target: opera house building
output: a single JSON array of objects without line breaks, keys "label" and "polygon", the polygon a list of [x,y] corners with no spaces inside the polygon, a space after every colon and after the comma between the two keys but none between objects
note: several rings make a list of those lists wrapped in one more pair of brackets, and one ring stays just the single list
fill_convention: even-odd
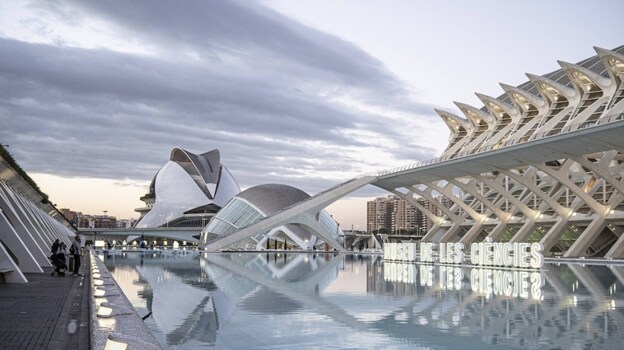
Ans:
[{"label": "opera house building", "polygon": [[[141,198],[146,203],[145,207],[136,210],[142,214],[134,229],[151,228],[194,228],[202,230],[200,240],[203,243],[218,241],[221,249],[300,249],[304,250],[325,249],[325,243],[335,249],[342,249],[342,238],[343,234],[335,220],[324,210],[316,211],[308,216],[304,215],[265,231],[260,231],[252,235],[235,239],[230,234],[242,227],[246,226],[310,197],[304,192],[291,186],[274,184],[259,185],[241,192],[239,185],[228,169],[221,163],[220,154],[217,149],[198,155],[177,147],[171,151],[170,159],[157,173],[152,180],[148,193]],[[187,234],[186,241],[193,241],[198,237]],[[159,233],[150,231],[152,235]]]},{"label": "opera house building", "polygon": [[140,198],[146,203],[146,207],[135,210],[141,213],[141,217],[134,228],[181,227],[203,227],[215,213],[240,191],[240,187],[230,172],[220,163],[220,154],[217,149],[197,155],[176,146],[171,152],[169,161],[155,174],[149,188],[149,193]]}]

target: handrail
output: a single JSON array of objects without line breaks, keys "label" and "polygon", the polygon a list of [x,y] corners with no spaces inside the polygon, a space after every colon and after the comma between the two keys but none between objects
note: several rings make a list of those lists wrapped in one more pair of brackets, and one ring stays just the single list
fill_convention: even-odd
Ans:
[{"label": "handrail", "polygon": [[369,176],[375,176],[379,177],[391,174],[395,174],[401,172],[425,166],[442,162],[448,160],[459,158],[463,156],[486,152],[494,150],[498,150],[519,144],[548,138],[584,129],[595,127],[601,125],[609,124],[613,122],[624,120],[624,112],[609,115],[598,119],[594,121],[586,121],[565,126],[561,128],[552,129],[548,131],[533,134],[529,139],[525,141],[521,138],[512,139],[507,141],[500,147],[494,149],[494,145],[485,146],[472,150],[465,150],[454,155],[450,156],[443,156],[395,168],[383,170],[377,172],[367,173],[358,177]]}]

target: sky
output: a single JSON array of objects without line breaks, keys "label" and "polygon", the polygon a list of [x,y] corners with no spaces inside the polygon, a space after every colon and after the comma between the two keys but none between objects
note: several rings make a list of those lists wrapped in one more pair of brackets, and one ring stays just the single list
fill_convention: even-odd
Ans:
[{"label": "sky", "polygon": [[[314,194],[357,175],[435,158],[444,150],[450,133],[433,108],[459,114],[453,100],[482,107],[474,92],[495,96],[502,94],[499,82],[517,86],[527,80],[525,72],[542,75],[559,68],[557,61],[577,62],[594,54],[593,45],[609,49],[624,44],[624,1],[474,1],[336,0],[122,1],[0,1],[0,143],[10,146],[8,150],[57,206],[93,214],[107,213],[122,218],[139,217],[132,209],[143,206],[140,199],[158,169],[166,163],[172,148],[178,146],[197,154],[218,148],[223,162],[244,189],[264,183],[284,183]],[[327,208],[342,227],[365,228],[365,200],[388,194],[372,186],[360,190]]]}]

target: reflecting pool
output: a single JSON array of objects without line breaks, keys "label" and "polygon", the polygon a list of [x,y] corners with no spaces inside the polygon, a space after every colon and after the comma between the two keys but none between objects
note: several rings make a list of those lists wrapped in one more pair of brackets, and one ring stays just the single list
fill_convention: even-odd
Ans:
[{"label": "reflecting pool", "polygon": [[624,266],[597,266],[576,264],[546,265],[542,270],[496,270],[471,267],[386,263],[377,255],[294,254],[265,254],[251,253],[229,254],[145,255],[139,253],[128,253],[120,255],[101,256],[114,277],[141,316],[150,315],[145,321],[165,348],[189,349],[204,348],[233,349],[306,349],[310,348],[355,349],[371,348],[382,349],[624,349]]}]

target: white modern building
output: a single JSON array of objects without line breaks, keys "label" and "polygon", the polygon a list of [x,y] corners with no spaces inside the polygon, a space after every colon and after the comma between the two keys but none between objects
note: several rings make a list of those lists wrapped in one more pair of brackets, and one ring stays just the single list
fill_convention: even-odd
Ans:
[{"label": "white modern building", "polygon": [[134,228],[185,227],[204,227],[215,214],[232,198],[240,192],[240,187],[226,167],[221,164],[219,151],[217,149],[197,155],[176,146],[171,152],[169,161],[155,174],[149,188],[149,193],[140,198],[146,203],[145,207],[136,209],[142,216]]},{"label": "white modern building", "polygon": [[24,283],[29,281],[23,273],[44,273],[43,268],[52,266],[48,258],[52,244],[56,239],[70,246],[76,231],[70,223],[47,199],[37,188],[23,178],[21,174],[0,155],[0,283]]},{"label": "white modern building", "polygon": [[[596,48],[597,54],[575,64],[559,61],[561,69],[542,75],[527,74],[528,81],[518,86],[502,84],[502,95],[495,97],[477,94],[484,106],[473,106],[456,102],[459,112],[436,110],[450,130],[449,145],[439,158],[355,178],[316,195],[264,219],[230,234],[230,236],[243,237],[271,229],[288,222],[299,216],[317,212],[338,199],[364,186],[372,184],[403,198],[422,211],[433,224],[424,237],[423,241],[473,243],[489,238],[498,242],[539,242],[543,244],[545,256],[624,258],[624,72],[624,46],[611,50]],[[220,245],[208,243],[203,246],[208,250],[220,249]],[[425,198],[431,205],[427,209],[417,201]]]},{"label": "white modern building", "polygon": [[[615,144],[600,148],[584,148],[586,140],[582,133],[576,133],[571,137],[569,149],[549,155],[546,147],[534,150],[540,157],[531,161],[521,161],[514,165],[502,164],[498,170],[483,172],[475,176],[448,177],[443,181],[423,182],[401,194],[409,198],[416,195],[434,199],[433,193],[442,193],[453,202],[452,207],[436,206],[444,213],[432,219],[438,224],[424,238],[429,241],[457,241],[468,244],[488,237],[495,241],[527,242],[542,242],[547,255],[563,255],[567,257],[624,257],[624,247],[621,240],[624,196],[622,178],[624,174],[622,148]],[[542,76],[527,74],[529,80],[517,87],[501,84],[504,94],[496,98],[477,94],[484,106],[479,108],[455,102],[464,117],[445,111],[436,110],[451,130],[448,147],[442,154],[442,159],[459,159],[475,154],[528,143],[624,119],[624,83],[624,46],[612,51],[596,49],[597,55],[574,64],[559,61],[561,69]],[[513,161],[514,151],[505,158]]]},{"label": "white modern building", "polygon": [[325,243],[337,250],[342,250],[342,240],[344,235],[335,220],[324,210],[295,218],[289,222],[266,231],[259,231],[249,236],[233,238],[231,234],[241,228],[257,222],[311,196],[296,188],[290,186],[277,184],[266,184],[253,187],[241,192],[230,201],[212,220],[204,229],[200,238],[200,243],[205,244],[209,242],[220,245],[220,249],[226,249],[233,250],[237,249],[252,250],[273,249],[279,244],[281,249],[324,249]]}]

